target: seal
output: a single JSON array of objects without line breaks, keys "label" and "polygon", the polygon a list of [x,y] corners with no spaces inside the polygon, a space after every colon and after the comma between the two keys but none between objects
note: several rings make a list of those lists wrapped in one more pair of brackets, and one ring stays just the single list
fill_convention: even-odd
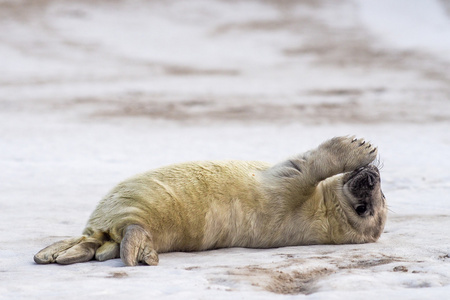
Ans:
[{"label": "seal", "polygon": [[387,206],[381,188],[379,170],[373,163],[377,156],[377,148],[364,140],[346,136],[333,138],[323,143],[315,149],[292,157],[275,165],[254,161],[213,161],[182,163],[153,170],[133,177],[119,184],[101,200],[89,219],[82,236],[57,242],[43,249],[33,257],[37,264],[55,263],[68,264],[88,261],[94,259],[101,261],[120,257],[126,266],[134,266],[139,264],[158,265],[158,253],[174,251],[198,251],[228,247],[266,248],[299,245],[360,243],[375,242],[382,233],[386,219]]}]

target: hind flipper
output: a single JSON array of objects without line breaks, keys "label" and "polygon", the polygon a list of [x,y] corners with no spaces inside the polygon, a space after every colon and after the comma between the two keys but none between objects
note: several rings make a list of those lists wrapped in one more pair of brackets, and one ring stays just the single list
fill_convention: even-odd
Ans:
[{"label": "hind flipper", "polygon": [[99,261],[105,261],[110,259],[119,258],[120,256],[120,246],[118,243],[111,241],[107,241],[100,247],[99,247],[95,253],[95,259]]},{"label": "hind flipper", "polygon": [[96,250],[102,245],[102,241],[92,237],[88,237],[79,243],[70,248],[65,251],[61,252],[56,259],[56,263],[65,265],[68,264],[78,263],[82,262],[86,262],[90,260],[94,257]]},{"label": "hind flipper", "polygon": [[59,254],[79,243],[87,237],[85,235],[80,237],[72,238],[56,242],[38,252],[34,257],[34,261],[39,264],[47,264],[56,262],[56,260]]},{"label": "hind flipper", "polygon": [[55,262],[59,264],[69,264],[88,261],[92,259],[96,251],[100,246],[103,243],[102,240],[95,237],[81,236],[82,237],[71,238],[57,242],[39,251],[34,257],[34,261],[39,264],[46,264]]},{"label": "hind flipper", "polygon": [[144,263],[148,265],[157,265],[159,261],[158,254],[154,249],[151,234],[146,231],[145,229],[138,225],[129,225],[125,230],[124,236],[121,242],[120,247],[120,256],[125,265],[130,266],[136,266],[139,262]]}]

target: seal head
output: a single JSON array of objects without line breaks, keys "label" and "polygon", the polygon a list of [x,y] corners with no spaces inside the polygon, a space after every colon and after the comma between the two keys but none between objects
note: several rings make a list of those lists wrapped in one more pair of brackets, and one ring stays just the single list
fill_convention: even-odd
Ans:
[{"label": "seal head", "polygon": [[381,189],[380,173],[377,167],[373,165],[368,165],[346,174],[343,179],[343,192],[348,203],[352,209],[346,211],[348,219],[354,227],[364,229],[365,233],[375,240],[380,236],[384,228],[387,210],[385,197]]}]

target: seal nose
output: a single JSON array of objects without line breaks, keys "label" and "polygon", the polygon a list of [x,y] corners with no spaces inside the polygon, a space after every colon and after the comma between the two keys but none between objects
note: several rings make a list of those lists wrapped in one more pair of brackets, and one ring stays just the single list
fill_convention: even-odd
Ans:
[{"label": "seal nose", "polygon": [[362,183],[368,188],[371,189],[373,189],[376,183],[376,176],[373,174],[369,172],[368,172]]},{"label": "seal nose", "polygon": [[368,174],[367,178],[368,184],[368,186],[373,187],[375,182],[375,179],[373,175],[369,174]]}]

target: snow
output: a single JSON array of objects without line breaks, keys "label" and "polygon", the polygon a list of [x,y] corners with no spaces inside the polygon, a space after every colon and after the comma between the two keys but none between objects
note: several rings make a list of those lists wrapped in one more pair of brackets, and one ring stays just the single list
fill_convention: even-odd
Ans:
[{"label": "snow", "polygon": [[[107,1],[32,1],[0,1],[0,150],[0,233],[0,299],[71,299],[96,296],[100,298],[217,299],[376,299],[380,298],[425,299],[447,298],[450,293],[450,138],[449,7],[446,1],[415,0],[413,5],[402,1],[281,2],[271,1]],[[385,231],[377,243],[360,245],[287,247],[276,249],[222,249],[203,252],[161,254],[158,267],[124,267],[120,260],[69,265],[36,265],[31,258],[37,251],[55,241],[80,234],[87,219],[101,197],[118,182],[138,172],[177,162],[214,159],[246,159],[276,162],[288,156],[305,151],[334,136],[349,134],[363,136],[379,146],[383,188],[390,210]]]}]

